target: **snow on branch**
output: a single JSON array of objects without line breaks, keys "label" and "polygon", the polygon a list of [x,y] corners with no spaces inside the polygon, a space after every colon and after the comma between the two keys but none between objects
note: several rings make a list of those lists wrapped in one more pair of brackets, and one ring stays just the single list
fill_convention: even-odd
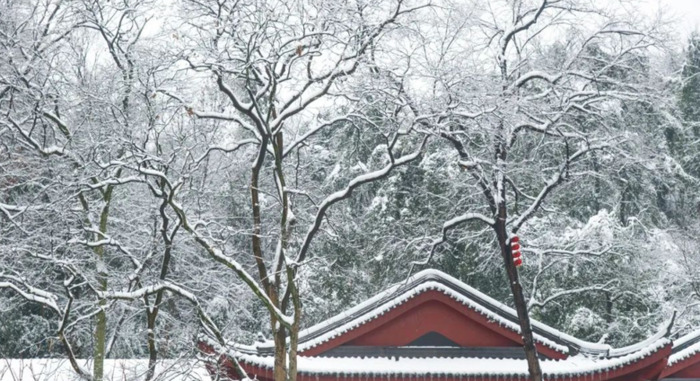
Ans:
[{"label": "snow on branch", "polygon": [[[475,112],[471,112],[456,110],[451,110],[450,115],[463,118],[470,119],[476,119],[487,114],[492,113],[497,110],[497,107],[493,107],[488,109]],[[443,114],[445,115],[440,115],[443,116],[447,116],[447,114]]]},{"label": "snow on branch", "polygon": [[27,211],[34,210],[39,210],[40,207],[31,205],[25,206],[20,206],[0,203],[0,213],[4,214],[11,222],[19,215]]},{"label": "snow on branch", "polygon": [[331,126],[337,123],[344,122],[352,122],[350,117],[362,117],[361,115],[353,114],[348,114],[348,115],[332,119],[332,120],[323,123],[311,129],[305,133],[300,137],[296,139],[285,148],[283,155],[284,158],[291,152],[300,144],[304,142],[309,138],[324,128]]},{"label": "snow on branch", "polygon": [[56,124],[61,132],[66,138],[70,140],[72,136],[70,132],[66,123],[61,120],[58,116],[50,112],[44,111],[43,114],[44,116]]},{"label": "snow on branch", "polygon": [[[260,136],[257,129],[249,123],[237,116],[232,114],[228,114],[213,112],[200,111],[178,96],[164,89],[158,89],[156,92],[162,93],[183,105],[188,113],[200,119],[210,119],[234,122],[243,128],[251,132],[255,135],[257,141],[261,140]],[[226,94],[233,93],[223,82],[219,85],[224,89]],[[247,110],[247,108],[241,106],[241,109]],[[234,103],[235,105],[240,103]]]},{"label": "snow on branch", "polygon": [[49,308],[55,312],[60,322],[58,326],[57,333],[59,339],[65,347],[71,366],[81,379],[88,380],[93,380],[91,375],[77,363],[72,347],[65,335],[65,331],[69,325],[69,318],[73,300],[73,296],[70,290],[71,284],[76,277],[72,276],[65,280],[63,285],[68,297],[68,301],[62,311],[57,304],[58,297],[56,294],[34,287],[27,283],[23,278],[7,274],[0,273],[0,289],[5,288],[15,291],[20,296],[28,301],[38,303]]},{"label": "snow on branch", "polygon": [[570,105],[553,117],[552,119],[538,123],[525,122],[520,124],[515,127],[509,137],[508,142],[509,147],[513,146],[518,133],[522,130],[526,130],[554,137],[577,139],[581,139],[585,137],[580,134],[562,131],[555,127],[564,116],[569,112],[571,108],[576,108],[576,105]]},{"label": "snow on branch", "polygon": [[517,34],[526,30],[536,23],[538,19],[548,4],[548,0],[543,0],[539,6],[535,9],[527,13],[535,13],[528,19],[523,21],[522,19],[518,20],[521,22],[516,22],[512,27],[504,31],[500,43],[500,53],[503,58],[510,42]]},{"label": "snow on branch", "polygon": [[255,124],[254,127],[247,123],[243,124],[244,128],[248,129],[256,134],[257,138],[265,132],[262,123],[263,123],[262,119],[255,115],[253,112],[254,103],[245,103],[238,98],[233,91],[224,81],[224,79],[220,72],[215,70],[214,72],[217,78],[217,84],[219,88],[231,101],[235,109],[252,119]]},{"label": "snow on branch", "polygon": [[278,309],[266,293],[257,282],[243,267],[238,261],[226,255],[212,243],[205,238],[190,225],[185,212],[183,208],[174,199],[169,202],[171,206],[178,216],[181,222],[183,227],[194,239],[213,259],[234,271],[242,281],[248,285],[253,292],[273,315],[280,320],[283,325],[288,328],[292,326],[294,319],[288,316]]},{"label": "snow on branch", "polygon": [[21,279],[20,278],[4,274],[0,274],[0,279],[7,279],[13,281],[0,281],[0,288],[5,288],[13,290],[20,296],[28,301],[38,303],[48,307],[61,316],[62,313],[57,304],[58,297],[54,294],[31,286]]},{"label": "snow on branch", "polygon": [[470,174],[477,183],[486,199],[488,200],[489,206],[492,213],[496,213],[496,206],[494,194],[495,189],[487,182],[486,177],[481,164],[490,163],[484,160],[473,158],[469,153],[463,143],[456,137],[446,131],[440,131],[439,135],[449,141],[458,153],[460,158],[458,164],[468,170]]},{"label": "snow on branch", "polygon": [[579,257],[584,256],[595,257],[599,257],[611,252],[612,247],[609,246],[599,251],[583,250],[575,250],[553,249],[544,250],[532,249],[522,249],[525,251],[529,251],[534,253],[538,255],[561,255],[571,257]]},{"label": "snow on branch", "polygon": [[99,189],[109,186],[120,185],[137,182],[138,183],[143,183],[144,181],[143,179],[137,176],[128,176],[130,177],[116,178],[112,178],[97,182],[89,183],[82,184],[92,190]]},{"label": "snow on branch", "polygon": [[553,294],[546,298],[542,301],[538,301],[533,295],[528,304],[528,310],[536,307],[538,308],[542,308],[553,301],[560,298],[565,296],[579,294],[587,292],[602,291],[606,292],[611,290],[610,286],[619,282],[616,280],[612,280],[602,285],[595,285],[560,291]]},{"label": "snow on branch", "polygon": [[[91,233],[96,236],[100,236],[103,238],[95,241],[91,241],[76,239],[69,240],[69,243],[74,244],[80,244],[93,249],[99,247],[107,246],[114,247],[127,256],[128,256],[135,269],[134,273],[130,275],[128,279],[132,281],[138,277],[138,273],[143,269],[144,263],[138,260],[136,256],[132,254],[130,250],[129,250],[117,240],[109,236],[95,228],[84,228],[85,231]],[[146,260],[150,259],[150,253]]]},{"label": "snow on branch", "polygon": [[451,230],[468,222],[473,221],[480,221],[490,226],[495,225],[495,220],[479,213],[467,213],[453,218],[447,221],[443,224],[441,237],[434,240],[431,244],[431,249],[426,259],[422,261],[414,261],[411,263],[411,267],[409,271],[409,277],[416,266],[421,266],[426,265],[431,261],[438,246],[447,241],[447,233]]},{"label": "snow on branch", "polygon": [[[45,156],[49,156],[54,155],[63,156],[66,154],[66,150],[62,147],[55,145],[51,145],[47,146],[44,144],[42,144],[30,136],[30,133],[25,132],[21,127],[19,123],[12,118],[11,116],[7,115],[6,118],[19,133],[27,143],[37,150],[40,153]],[[5,122],[0,119],[0,123],[7,125]]]},{"label": "snow on branch", "polygon": [[[429,4],[422,4],[408,8],[403,8],[403,1],[399,0],[394,10],[386,18],[371,29],[364,32],[364,38],[358,45],[353,53],[348,55],[342,55],[328,72],[322,75],[314,77],[310,77],[301,89],[282,105],[278,116],[269,124],[273,135],[279,132],[285,120],[304,110],[311,104],[328,93],[331,87],[338,79],[349,76],[355,72],[360,65],[361,59],[370,47],[383,32],[387,27],[396,22],[399,16],[413,12],[420,9],[425,8]],[[313,91],[308,91],[313,87],[317,88]]]},{"label": "snow on branch", "polygon": [[132,300],[140,299],[146,296],[158,293],[164,290],[172,292],[185,299],[194,305],[205,329],[214,337],[221,342],[224,342],[223,337],[219,329],[211,318],[202,307],[196,295],[182,287],[171,282],[161,280],[159,283],[144,287],[136,290],[128,291],[123,291],[97,292],[98,296],[105,299]]},{"label": "snow on branch", "polygon": [[207,151],[195,160],[195,165],[197,166],[212,152],[216,151],[220,151],[228,154],[233,152],[246,145],[258,143],[260,141],[257,139],[244,139],[230,146],[225,147],[221,146],[212,146],[207,149]]},{"label": "snow on branch", "polygon": [[476,220],[480,220],[488,225],[495,225],[495,220],[478,213],[467,213],[449,220],[443,224],[443,232],[458,226],[469,221]]},{"label": "snow on branch", "polygon": [[513,234],[517,233],[524,223],[532,217],[538,211],[548,195],[563,182],[568,176],[568,170],[570,165],[577,160],[591,151],[603,149],[608,147],[608,144],[601,144],[596,146],[588,146],[567,157],[565,162],[560,167],[556,175],[547,182],[533,202],[529,206],[526,211],[513,220],[512,227]]},{"label": "snow on branch", "polygon": [[16,206],[2,203],[0,203],[0,212],[1,212],[6,215],[7,218],[11,220],[12,218],[11,212],[19,212],[25,209],[21,208],[20,208]]},{"label": "snow on branch", "polygon": [[536,70],[524,74],[517,79],[512,86],[518,87],[522,87],[530,81],[536,79],[540,79],[550,83],[550,84],[554,84],[562,78],[562,74],[555,75],[551,75],[542,71]]},{"label": "snow on branch", "polygon": [[172,194],[168,200],[169,204],[178,216],[182,226],[193,238],[213,259],[234,271],[239,278],[250,287],[253,292],[272,314],[276,316],[282,323],[285,327],[289,328],[293,323],[293,318],[285,314],[278,308],[274,304],[266,293],[253,277],[246,271],[240,263],[233,258],[226,255],[213,243],[208,240],[203,236],[191,225],[184,209],[175,199],[175,192],[182,183],[182,179],[173,184],[164,172],[139,165],[137,170],[145,175],[160,178],[171,190]]},{"label": "snow on branch", "polygon": [[353,190],[364,184],[379,180],[388,176],[394,168],[411,162],[420,157],[427,142],[427,135],[422,141],[418,149],[411,154],[402,157],[398,159],[394,159],[390,151],[391,162],[384,167],[378,170],[355,177],[345,188],[330,195],[321,202],[312,226],[309,229],[295,260],[296,265],[300,264],[305,259],[312,240],[319,229],[327,211],[334,204],[350,197]]}]

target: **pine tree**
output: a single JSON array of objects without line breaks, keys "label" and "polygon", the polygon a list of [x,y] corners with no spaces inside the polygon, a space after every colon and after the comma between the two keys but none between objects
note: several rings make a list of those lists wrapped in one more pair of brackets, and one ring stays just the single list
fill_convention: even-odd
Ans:
[{"label": "pine tree", "polygon": [[[681,131],[670,136],[667,132],[667,141],[671,152],[687,174],[696,179],[700,178],[700,46],[700,34],[694,31],[689,38],[686,56],[682,71],[682,83],[678,105],[684,122]],[[696,199],[692,203],[696,212],[700,210],[700,200]],[[689,184],[692,190],[693,185]]]},{"label": "pine tree", "polygon": [[693,139],[700,138],[700,109],[697,104],[700,100],[700,34],[694,32],[690,37],[688,43],[688,49],[686,55],[686,61],[683,67],[682,73],[683,85],[681,89],[681,93],[679,105],[683,118],[691,127]]}]

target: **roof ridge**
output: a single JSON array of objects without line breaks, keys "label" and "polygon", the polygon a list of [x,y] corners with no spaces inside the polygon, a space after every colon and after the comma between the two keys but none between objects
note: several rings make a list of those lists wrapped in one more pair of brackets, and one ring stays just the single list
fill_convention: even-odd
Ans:
[{"label": "roof ridge", "polygon": [[673,353],[679,352],[695,344],[700,342],[700,329],[697,329],[686,334],[673,341]]},{"label": "roof ridge", "polygon": [[[510,307],[442,271],[434,269],[425,269],[358,304],[324,321],[302,330],[299,334],[299,350],[303,351],[317,346],[376,318],[384,312],[398,306],[393,302],[400,298],[405,298],[399,305],[419,294],[433,289],[433,287],[420,288],[425,284],[433,282],[456,293],[475,304],[472,308],[480,307],[488,311],[489,318],[501,318],[500,325],[519,333],[520,329],[516,311]],[[533,319],[531,323],[537,341],[562,353],[607,356],[622,356],[646,345],[651,345],[658,339],[657,335],[638,343],[620,348],[614,348],[608,344],[594,343],[579,339],[557,329]],[[258,343],[253,346],[262,352],[268,351],[275,345],[270,339],[263,343]],[[479,311],[483,316],[485,311]]]},{"label": "roof ridge", "polygon": [[[500,374],[528,376],[527,364],[524,359],[490,358],[477,357],[455,358],[428,357],[419,359],[393,356],[367,358],[362,356],[346,357],[320,357],[299,355],[298,372],[308,374],[371,374],[378,375],[399,373],[429,375]],[[616,370],[655,355],[664,348],[670,348],[671,341],[663,336],[653,344],[623,356],[608,358],[577,356],[562,360],[542,360],[542,370],[546,376],[569,376],[593,374],[599,374],[604,371]],[[222,351],[229,356],[233,356],[244,364],[270,369],[273,365],[273,357],[256,354],[242,353],[234,348]],[[363,366],[358,366],[358,361],[363,361]],[[218,345],[212,343],[212,349]]]},{"label": "roof ridge", "polygon": [[655,334],[645,340],[639,342],[635,344],[630,345],[623,347],[612,349],[609,353],[610,356],[623,356],[635,352],[653,344],[660,340],[664,339],[668,339],[669,342],[672,342],[668,338],[671,329],[675,320],[675,311],[673,315],[668,321],[661,324],[661,325]]}]

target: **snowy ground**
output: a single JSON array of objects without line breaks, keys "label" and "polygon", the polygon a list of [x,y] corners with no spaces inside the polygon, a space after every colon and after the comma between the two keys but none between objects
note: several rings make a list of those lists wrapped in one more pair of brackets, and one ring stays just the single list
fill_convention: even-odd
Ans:
[{"label": "snowy ground", "polygon": [[[63,359],[0,359],[0,381],[76,381],[80,380],[67,360]],[[165,360],[158,363],[154,380],[161,381],[212,381],[202,362],[188,359],[180,360]],[[119,359],[107,359],[105,363],[105,381],[122,381],[143,380],[148,362],[147,360]],[[91,369],[92,360],[81,360],[80,364],[86,369]]]}]

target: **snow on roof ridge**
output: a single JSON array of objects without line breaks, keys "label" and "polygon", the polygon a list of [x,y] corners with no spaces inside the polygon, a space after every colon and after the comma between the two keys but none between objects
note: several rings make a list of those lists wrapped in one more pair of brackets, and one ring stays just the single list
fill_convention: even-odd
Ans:
[{"label": "snow on roof ridge", "polygon": [[[352,357],[314,357],[298,356],[298,369],[299,373],[324,374],[370,374],[377,375],[387,374],[456,375],[477,375],[490,374],[524,376],[528,375],[526,359],[515,359],[467,357],[451,358],[428,357],[424,358],[387,357],[372,358]],[[541,360],[544,376],[563,375],[590,374],[613,370],[648,357],[672,343],[664,336],[651,345],[624,356],[609,358],[598,358],[581,355],[573,356],[565,360]],[[227,352],[243,363],[266,368],[273,367],[274,357],[242,353],[234,351]]]},{"label": "snow on roof ridge", "polygon": [[[553,335],[573,343],[581,348],[583,348],[595,351],[608,351],[613,349],[613,347],[607,344],[595,343],[582,340],[551,327],[534,319],[531,319],[531,326],[536,327]],[[489,302],[517,317],[517,311],[493,298],[472,287],[458,279],[451,276],[441,271],[434,269],[426,269],[416,274],[417,277],[420,274],[427,274],[436,275],[444,279],[446,279],[466,289]]]},{"label": "snow on roof ridge", "polygon": [[[663,323],[654,335],[640,342],[623,347],[615,348],[608,344],[598,343],[591,342],[579,339],[531,318],[531,325],[576,345],[581,349],[586,349],[594,351],[606,352],[610,357],[623,356],[640,350],[653,344],[662,338],[667,336],[673,324],[675,316]],[[414,276],[417,278],[424,275],[434,275],[450,281],[468,290],[472,293],[494,305],[512,314],[517,317],[517,311],[454,277],[441,271],[434,269],[427,269],[419,272]],[[694,338],[700,337],[700,329],[686,336],[693,336],[687,340]],[[518,333],[520,331],[518,326]]]},{"label": "snow on roof ridge", "polygon": [[673,344],[674,348],[681,346],[690,341],[700,338],[700,329],[699,329],[682,336],[679,338],[673,341]]},{"label": "snow on roof ridge", "polygon": [[[671,366],[699,353],[700,353],[700,330],[695,330],[673,341],[673,349],[678,351],[670,356],[668,361],[668,365]],[[685,349],[681,347],[686,346]]]},{"label": "snow on roof ridge", "polygon": [[[487,295],[452,276],[436,269],[425,269],[358,304],[324,321],[314,325],[299,332],[299,352],[311,349],[375,319],[419,294],[432,289],[438,290],[465,305],[470,303],[470,308],[496,322],[500,325],[519,334],[521,329],[517,321],[517,312],[512,308]],[[579,351],[587,355],[624,356],[650,345],[666,334],[669,327],[668,323],[664,324],[666,331],[662,328],[653,336],[641,342],[620,348],[615,348],[608,344],[595,343],[579,339],[533,319],[530,324],[535,328],[534,338],[539,343],[564,354],[572,354],[568,345],[573,345],[575,351]],[[494,307],[510,315],[514,321],[503,318],[499,313],[462,294],[449,285],[437,282],[433,278],[445,281],[465,290]],[[275,346],[271,339],[264,342],[252,344],[252,348],[270,348]],[[418,284],[381,303],[387,297],[395,294],[407,285],[420,280]],[[562,340],[564,345],[540,334],[536,330],[544,332],[552,337]],[[341,323],[345,319],[349,319],[346,323],[325,332],[321,332],[337,323]],[[353,314],[359,313],[376,303],[380,304],[353,318]],[[304,337],[313,334],[317,336],[309,338]]]},{"label": "snow on roof ridge", "polygon": [[[395,292],[405,284],[418,278],[425,270],[424,270],[403,281],[396,283],[385,290],[380,292],[368,299],[356,305],[337,314],[326,320],[304,329],[299,332],[300,339],[303,340],[303,336],[312,332],[317,331],[351,316],[352,314],[360,311],[364,308],[369,306],[381,300],[385,297]],[[275,345],[273,341],[268,339],[268,340],[255,346],[260,347],[265,347],[271,345]]]},{"label": "snow on roof ridge", "polygon": [[396,283],[387,289],[364,301],[326,320],[306,329],[302,330],[300,333],[300,337],[305,333],[317,330],[319,328],[324,327],[341,320],[352,315],[353,313],[358,312],[364,308],[371,305],[376,302],[380,301],[385,297],[396,292],[405,284],[418,278],[419,273],[403,281]]},{"label": "snow on roof ridge", "polygon": [[693,356],[698,353],[700,353],[700,342],[698,342],[678,352],[671,355],[668,360],[668,366],[671,366]]},{"label": "snow on roof ridge", "polygon": [[[377,294],[371,298],[351,308],[340,313],[325,321],[308,328],[300,332],[301,342],[305,335],[321,330],[350,316],[396,292],[404,286],[425,278],[424,282],[416,286],[413,290],[430,281],[432,277],[448,281],[464,289],[494,306],[510,314],[517,319],[517,312],[510,307],[474,288],[470,286],[458,279],[437,269],[425,269]],[[593,343],[581,340],[537,321],[533,319],[531,325],[554,336],[570,342],[582,349],[594,352],[606,352],[614,348],[606,344]],[[539,340],[548,346],[558,350],[563,353],[569,353],[568,348],[564,350],[562,345],[556,344],[550,340],[538,335],[543,340]],[[497,319],[496,320],[502,321],[496,313],[489,314]],[[483,309],[489,309],[473,301],[472,302]],[[267,341],[264,346],[272,345],[272,341]],[[305,347],[307,349],[316,346],[316,345]],[[520,332],[519,326],[515,332]]]},{"label": "snow on roof ridge", "polygon": [[[468,300],[480,314],[498,322],[500,325],[520,333],[519,324],[512,324],[517,322],[517,312],[512,308],[491,297],[448,274],[436,269],[425,269],[394,285],[366,300],[324,321],[303,330],[299,333],[299,351],[307,350],[315,347],[380,316],[420,293],[433,289],[438,289],[447,295],[453,290],[457,295],[450,295],[453,299],[460,298]],[[639,343],[620,348],[615,348],[608,344],[588,342],[565,333],[531,318],[531,326],[567,343],[562,345],[534,331],[535,339],[542,344],[562,353],[570,353],[568,345],[573,345],[575,350],[590,354],[608,354],[616,356],[622,356],[652,343],[657,339],[656,335]],[[465,290],[496,308],[511,315],[515,322],[505,319],[496,312],[463,295],[449,286],[441,283],[436,283],[431,277],[446,281]],[[397,296],[404,299],[397,303],[397,297],[387,300],[376,307],[353,318],[340,326],[325,332],[319,332],[356,314],[391,295],[397,293],[404,286],[420,280],[422,281],[413,287],[404,291]],[[264,342],[252,344],[256,348],[270,348],[275,345],[271,339]],[[308,338],[304,337],[317,333],[316,337]],[[425,287],[430,282],[434,287]]]},{"label": "snow on roof ridge", "polygon": [[[237,343],[232,343],[234,344],[226,343],[231,345],[237,349],[242,351],[253,352],[257,352],[257,343],[252,345],[249,345]],[[209,338],[205,336],[207,339]]]},{"label": "snow on roof ridge", "polygon": [[674,317],[663,323],[661,325],[655,334],[645,340],[641,341],[641,342],[623,347],[612,349],[609,353],[610,356],[622,356],[631,353],[636,352],[644,348],[649,346],[663,338],[667,337],[672,326],[674,321],[675,315]]},{"label": "snow on roof ridge", "polygon": [[[373,309],[358,316],[342,325],[300,344],[298,350],[302,351],[310,349],[337,337],[364,324],[377,318],[387,312],[403,304],[417,295],[429,290],[436,290],[465,305],[498,324],[519,334],[520,332],[520,326],[509,320],[504,319],[499,315],[488,308],[466,297],[441,283],[430,280],[426,280],[415,287],[407,290]],[[535,340],[541,344],[562,353],[568,353],[569,348],[540,335],[534,334]]]}]

